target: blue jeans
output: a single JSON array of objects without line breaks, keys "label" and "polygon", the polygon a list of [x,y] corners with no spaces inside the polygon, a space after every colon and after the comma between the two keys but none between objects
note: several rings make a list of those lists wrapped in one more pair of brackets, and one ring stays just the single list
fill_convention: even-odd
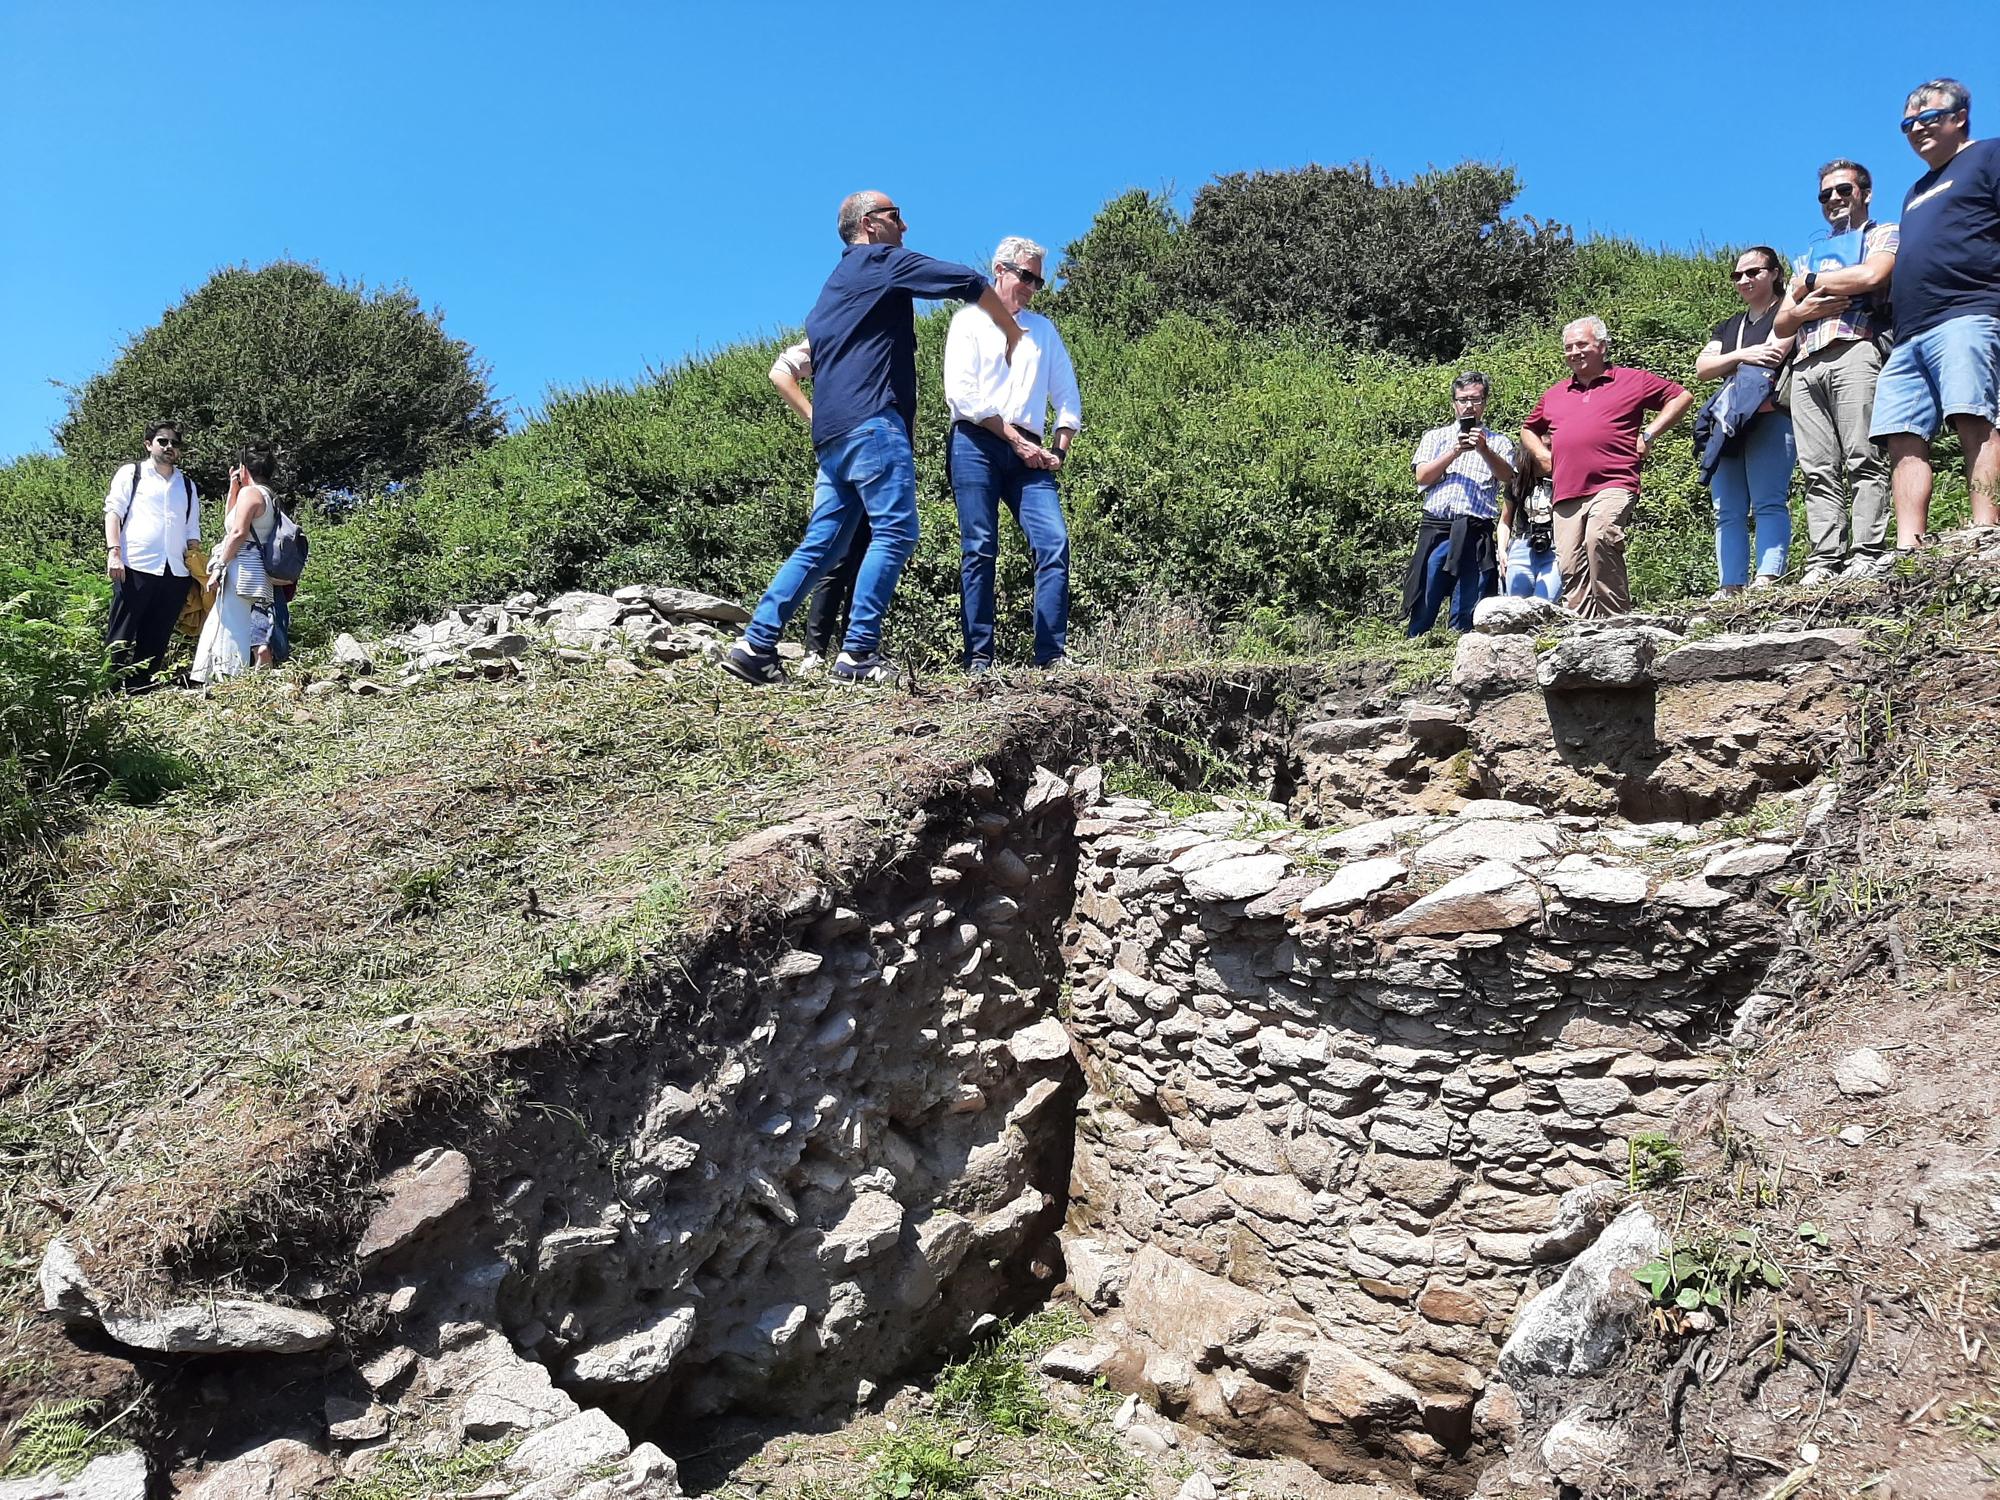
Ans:
[{"label": "blue jeans", "polygon": [[811,589],[840,562],[864,516],[873,532],[858,571],[843,649],[856,656],[878,650],[886,607],[918,540],[914,457],[909,434],[892,413],[871,418],[820,448],[813,507],[803,541],[779,570],[757,606],[743,639],[756,651],[774,651],[784,627]]},{"label": "blue jeans", "polygon": [[1741,586],[1749,583],[1751,518],[1754,510],[1758,576],[1778,576],[1786,571],[1792,531],[1788,494],[1795,453],[1791,419],[1787,412],[1776,410],[1756,416],[1734,450],[1725,452],[1711,482],[1716,522],[1716,549],[1720,582],[1725,586]]},{"label": "blue jeans", "polygon": [[1481,573],[1468,568],[1454,580],[1444,571],[1451,551],[1447,536],[1439,535],[1424,562],[1423,592],[1411,614],[1407,635],[1413,639],[1430,631],[1448,596],[1451,604],[1448,620],[1452,628],[1463,632],[1472,630],[1474,612],[1481,599],[1496,590],[1497,580],[1493,572]]},{"label": "blue jeans", "polygon": [[952,430],[949,460],[962,544],[961,591],[966,663],[994,660],[995,613],[994,582],[998,545],[998,510],[1004,501],[1024,533],[1034,560],[1034,661],[1041,666],[1065,655],[1069,601],[1070,546],[1054,472],[1029,468],[1003,439],[971,424],[957,423]]},{"label": "blue jeans", "polygon": [[1560,603],[1562,590],[1558,557],[1554,547],[1539,554],[1533,551],[1526,536],[1512,540],[1508,556],[1507,595],[1518,598],[1539,598],[1552,603]]},{"label": "blue jeans", "polygon": [[1962,415],[1978,416],[1991,423],[2000,421],[2000,318],[1985,314],[1969,314],[1949,320],[1909,339],[1896,342],[1878,378],[1869,435],[1876,440],[1909,433],[1928,440],[1935,436],[1944,418]]}]

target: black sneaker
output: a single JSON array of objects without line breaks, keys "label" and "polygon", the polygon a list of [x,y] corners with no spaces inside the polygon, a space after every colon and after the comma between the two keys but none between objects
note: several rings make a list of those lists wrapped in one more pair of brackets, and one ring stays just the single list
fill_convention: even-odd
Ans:
[{"label": "black sneaker", "polygon": [[771,685],[784,681],[785,673],[780,659],[776,651],[761,651],[740,640],[724,654],[720,663],[724,670],[744,681],[756,685]]},{"label": "black sneaker", "polygon": [[888,681],[894,673],[894,665],[878,650],[857,655],[842,650],[829,671],[831,678],[838,682],[871,684]]}]

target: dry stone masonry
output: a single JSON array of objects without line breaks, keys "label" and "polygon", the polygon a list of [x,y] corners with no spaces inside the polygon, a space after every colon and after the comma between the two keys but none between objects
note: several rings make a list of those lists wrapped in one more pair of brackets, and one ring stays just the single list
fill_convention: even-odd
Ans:
[{"label": "dry stone masonry", "polygon": [[1469,801],[1448,816],[1401,814],[1333,832],[1303,829],[1254,803],[1174,821],[1145,803],[1112,798],[1079,822],[1079,894],[1069,942],[1072,1020],[1091,1087],[1081,1111],[1064,1251],[1073,1288],[1096,1311],[1125,1378],[1186,1421],[1306,1457],[1328,1472],[1383,1476],[1474,1460],[1510,1430],[1509,1402],[1488,1395],[1514,1310],[1616,1215],[1632,1134],[1666,1129],[1682,1099],[1715,1070],[1702,1048],[1776,955],[1780,922],[1739,888],[1788,846],[1709,838],[1686,826],[1634,827],[1502,801]]},{"label": "dry stone masonry", "polygon": [[[577,1057],[547,1060],[504,1133],[414,1140],[387,1156],[337,1265],[293,1265],[271,1295],[130,1299],[92,1282],[89,1246],[55,1242],[41,1272],[51,1314],[160,1358],[206,1355],[195,1397],[211,1436],[181,1460],[178,1494],[280,1494],[478,1441],[516,1440],[493,1497],[667,1500],[680,1492],[672,1452],[715,1413],[844,1410],[1066,1280],[1097,1326],[1047,1359],[1051,1374],[1110,1383],[1246,1451],[1292,1454],[1331,1476],[1454,1495],[1551,1417],[1552,1392],[1618,1357],[1633,1311],[1629,1266],[1657,1248],[1662,1230],[1624,1192],[1631,1138],[1669,1129],[1755,1017],[1787,930],[1772,884],[1831,801],[1821,785],[1865,648],[1849,629],[1709,637],[1677,617],[1554,628],[1535,606],[1492,600],[1459,648],[1450,686],[1411,703],[1378,691],[1241,731],[1284,802],[1233,800],[1188,817],[1105,791],[1098,767],[974,766],[901,831],[861,833],[841,809],[744,839],[726,865],[755,896],[739,942],[652,986]],[[631,590],[507,605],[401,643],[453,671],[532,626],[577,652],[635,642],[662,658],[731,624],[724,602]],[[1842,1066],[1841,1090],[1881,1088],[1883,1059],[1858,1052]],[[840,886],[825,871],[840,840],[881,851]]]}]

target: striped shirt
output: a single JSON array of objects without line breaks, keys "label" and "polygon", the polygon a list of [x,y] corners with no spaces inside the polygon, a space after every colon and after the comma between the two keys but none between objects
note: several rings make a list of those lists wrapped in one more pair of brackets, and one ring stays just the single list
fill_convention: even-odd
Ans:
[{"label": "striped shirt", "polygon": [[[1475,451],[1457,457],[1437,482],[1423,490],[1425,515],[1441,518],[1469,515],[1490,520],[1498,517],[1498,480],[1484,458]],[[1412,459],[1413,468],[1431,462],[1455,448],[1458,440],[1457,422],[1426,431]],[[1494,453],[1511,465],[1516,453],[1510,439],[1492,429],[1485,429],[1486,440]]]},{"label": "striped shirt", "polygon": [[[1876,340],[1889,332],[1892,322],[1889,299],[1886,290],[1855,297],[1842,312],[1804,324],[1798,331],[1797,358],[1806,358],[1838,343]],[[1899,225],[1895,223],[1876,223],[1866,228],[1862,243],[1862,260],[1881,253],[1896,254],[1900,243]],[[1799,261],[1797,269],[1816,269],[1807,264],[1810,250]]]}]

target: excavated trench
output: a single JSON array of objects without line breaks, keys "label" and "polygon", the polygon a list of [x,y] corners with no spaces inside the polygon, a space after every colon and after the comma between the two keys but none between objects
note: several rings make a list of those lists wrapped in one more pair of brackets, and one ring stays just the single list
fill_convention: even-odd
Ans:
[{"label": "excavated trench", "polygon": [[[1729,659],[1693,679],[1576,665],[1549,687],[1527,636],[1478,637],[1461,652],[1455,694],[1403,703],[1385,673],[1213,682],[1164,721],[1088,723],[1054,769],[1019,747],[968,769],[841,881],[829,877],[835,823],[788,824],[741,851],[743,921],[694,968],[656,974],[584,1049],[535,1062],[531,1105],[483,1133],[414,1121],[389,1148],[344,1276],[338,1359],[209,1361],[178,1383],[183,1452],[217,1458],[288,1429],[347,1461],[413,1431],[460,1441],[578,1431],[596,1409],[624,1429],[599,1466],[648,1441],[686,1461],[690,1487],[712,1481],[717,1420],[839,1421],[896,1379],[963,1349],[986,1324],[1067,1292],[1094,1314],[1095,1333],[1051,1367],[1111,1384],[1245,1452],[1292,1454],[1328,1476],[1463,1494],[1518,1427],[1523,1385],[1580,1371],[1573,1349],[1515,1348],[1515,1314],[1615,1213],[1630,1137],[1670,1126],[1781,948],[1782,921],[1763,891],[1789,848],[1776,838],[1690,825],[1788,793],[1785,828],[1812,816],[1858,639]],[[1138,759],[1185,787],[1228,765],[1267,794],[1181,815],[1104,790],[1101,762]],[[285,1246],[245,1278],[296,1289],[314,1256]],[[637,1473],[602,1494],[676,1494],[668,1465]]]}]

